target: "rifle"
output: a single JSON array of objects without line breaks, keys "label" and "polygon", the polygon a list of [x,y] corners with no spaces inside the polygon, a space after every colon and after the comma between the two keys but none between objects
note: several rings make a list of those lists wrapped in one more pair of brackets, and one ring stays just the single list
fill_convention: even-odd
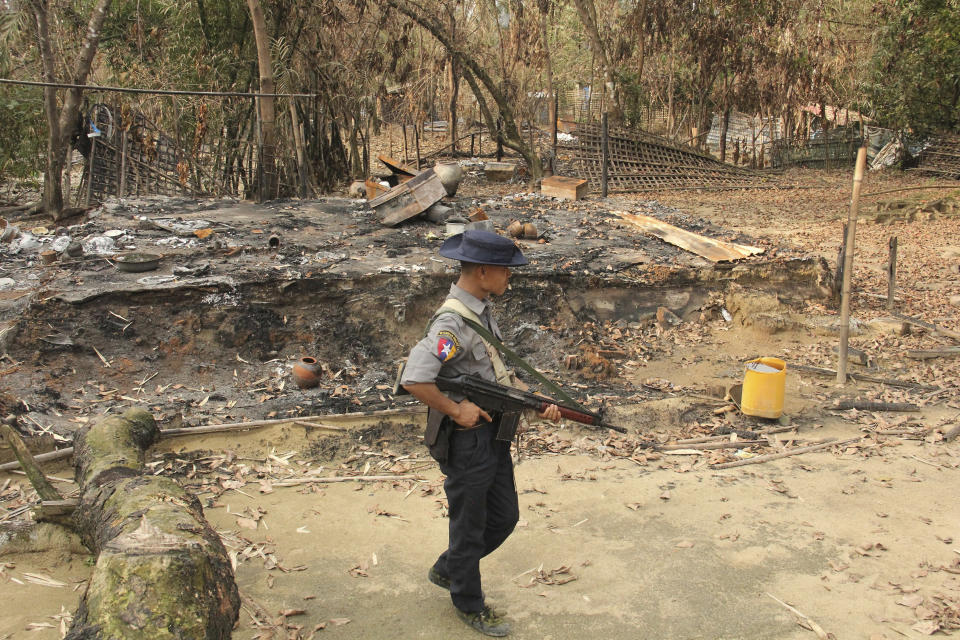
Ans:
[{"label": "rifle", "polygon": [[[579,423],[596,428],[606,428],[622,433],[628,433],[625,428],[606,423],[601,414],[566,406],[549,398],[486,380],[470,373],[456,376],[437,376],[436,386],[442,391],[454,392],[465,395],[469,400],[489,412],[518,413],[524,409],[533,409],[539,412],[544,411],[549,405],[554,404],[559,408],[561,416]],[[502,439],[498,433],[498,439],[512,440],[512,436]]]}]

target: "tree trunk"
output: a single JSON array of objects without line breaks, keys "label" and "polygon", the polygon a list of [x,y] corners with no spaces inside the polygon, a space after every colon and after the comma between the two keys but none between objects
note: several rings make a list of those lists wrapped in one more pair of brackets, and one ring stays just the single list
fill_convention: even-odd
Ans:
[{"label": "tree trunk", "polygon": [[449,92],[448,115],[448,130],[450,142],[451,152],[455,156],[457,152],[457,120],[458,116],[457,111],[457,106],[460,80],[455,59],[452,56],[448,62],[448,78]]},{"label": "tree trunk", "polygon": [[615,82],[612,65],[604,41],[599,32],[595,6],[593,0],[574,0],[577,13],[590,39],[596,53],[599,58],[604,80],[603,96],[609,91],[612,99],[612,107],[601,106],[601,110],[606,110],[616,123],[621,123],[623,112],[619,88]]},{"label": "tree trunk", "polygon": [[[258,97],[261,132],[261,149],[258,186],[256,197],[259,202],[277,197],[276,152],[275,109],[275,98],[271,95]],[[260,94],[275,94],[275,85],[269,39],[263,11],[259,0],[247,0],[252,22],[257,52],[260,77]]]},{"label": "tree trunk", "polygon": [[725,163],[726,159],[727,134],[728,132],[731,108],[727,107],[723,112],[719,143],[720,161]]},{"label": "tree trunk", "polygon": [[67,636],[71,640],[135,638],[228,639],[239,614],[240,601],[231,564],[221,540],[204,517],[199,500],[170,478],[142,474],[145,450],[159,438],[160,432],[151,414],[135,408],[120,416],[110,417],[81,432],[75,437],[76,477],[82,494],[73,518],[86,545],[97,555],[97,561]]},{"label": "tree trunk", "polygon": [[674,134],[675,119],[674,88],[673,54],[672,49],[669,58],[668,86],[667,90],[668,94],[667,117],[668,137],[673,138]]},{"label": "tree trunk", "polygon": [[548,15],[549,5],[541,1],[541,34],[545,57],[545,71],[547,87],[548,109],[548,117],[550,121],[550,136],[551,146],[550,165],[549,169],[552,174],[553,170],[556,157],[557,135],[557,102],[555,93],[552,64],[549,42]]},{"label": "tree trunk", "polygon": [[299,196],[304,199],[310,190],[308,167],[306,156],[305,143],[303,137],[303,131],[300,122],[299,114],[297,109],[296,98],[291,97],[288,104],[290,113],[291,121],[292,135],[297,157],[297,161],[299,182]]},{"label": "tree trunk", "polygon": [[[44,104],[48,127],[47,164],[44,180],[43,209],[58,222],[64,216],[64,203],[62,185],[62,176],[70,148],[70,138],[78,123],[82,89],[76,88],[68,89],[61,108],[57,110],[57,87],[45,86],[44,91]],[[86,83],[99,42],[102,26],[113,0],[98,0],[89,19],[82,48],[72,75],[71,84],[82,85]],[[57,83],[56,54],[49,32],[49,6],[47,0],[30,0],[31,7],[37,27],[37,37],[44,79],[47,83]],[[94,161],[91,155],[88,166]]]},{"label": "tree trunk", "polygon": [[[457,60],[454,56],[450,54],[447,66],[448,97],[447,130],[450,142],[451,152],[455,157],[457,153],[457,104],[459,95],[460,77]],[[451,37],[456,41],[456,11],[457,3],[448,3],[446,7]]]}]

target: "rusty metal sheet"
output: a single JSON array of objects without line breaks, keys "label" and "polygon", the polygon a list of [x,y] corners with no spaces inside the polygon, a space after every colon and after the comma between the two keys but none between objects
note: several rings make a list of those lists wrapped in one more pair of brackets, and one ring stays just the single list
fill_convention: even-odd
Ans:
[{"label": "rusty metal sheet", "polygon": [[741,259],[765,252],[763,248],[737,244],[719,240],[696,234],[645,215],[614,211],[613,213],[635,228],[657,237],[669,243],[696,254],[714,262],[732,261]]},{"label": "rusty metal sheet", "polygon": [[377,156],[380,161],[390,169],[392,173],[400,175],[411,176],[409,177],[416,176],[419,172],[417,169],[407,166],[388,156],[382,154]]}]

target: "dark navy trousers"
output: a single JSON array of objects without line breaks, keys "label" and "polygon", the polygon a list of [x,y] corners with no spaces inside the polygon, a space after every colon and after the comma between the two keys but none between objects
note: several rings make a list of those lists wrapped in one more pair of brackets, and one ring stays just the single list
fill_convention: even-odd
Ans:
[{"label": "dark navy trousers", "polygon": [[519,509],[509,442],[495,440],[498,421],[470,430],[456,430],[451,433],[448,460],[440,468],[446,476],[444,487],[448,503],[449,525],[449,548],[441,554],[433,567],[438,573],[450,579],[450,591],[453,604],[464,612],[480,612],[484,606],[479,565],[481,559],[499,547],[513,531],[519,519]]}]

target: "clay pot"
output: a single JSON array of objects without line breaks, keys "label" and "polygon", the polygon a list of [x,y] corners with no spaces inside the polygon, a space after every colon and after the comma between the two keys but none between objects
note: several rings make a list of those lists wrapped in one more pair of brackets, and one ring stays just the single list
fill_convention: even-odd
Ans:
[{"label": "clay pot", "polygon": [[456,192],[463,175],[463,171],[458,162],[445,162],[443,163],[437,162],[433,168],[434,172],[440,179],[448,196],[453,196]]},{"label": "clay pot", "polygon": [[539,234],[536,226],[532,223],[525,223],[523,226],[523,237],[529,239],[533,239],[537,238]]},{"label": "clay pot", "polygon": [[47,250],[40,253],[42,264],[46,265],[50,265],[58,259],[59,255],[56,251],[52,250]]},{"label": "clay pot", "polygon": [[319,384],[322,368],[315,358],[309,357],[303,357],[292,367],[292,375],[297,386],[302,389],[311,388]]},{"label": "clay pot", "polygon": [[515,220],[510,223],[506,230],[509,236],[516,238],[519,238],[523,236],[524,226],[521,222]]}]

